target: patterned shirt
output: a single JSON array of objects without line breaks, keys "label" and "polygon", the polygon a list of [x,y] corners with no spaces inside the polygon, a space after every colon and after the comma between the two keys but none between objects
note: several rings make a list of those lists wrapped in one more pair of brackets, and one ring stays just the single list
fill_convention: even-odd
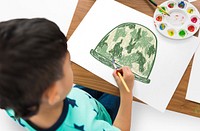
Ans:
[{"label": "patterned shirt", "polygon": [[109,114],[108,113],[101,103],[100,103],[89,94],[88,93],[77,88],[72,88],[71,92],[69,94],[64,101],[63,111],[62,112],[59,118],[55,124],[48,129],[42,129],[38,127],[29,121],[22,119],[23,118],[16,119],[13,110],[7,110],[8,115],[25,128],[30,131],[38,131],[36,130],[43,131],[121,131],[116,127],[112,126],[112,121]]}]

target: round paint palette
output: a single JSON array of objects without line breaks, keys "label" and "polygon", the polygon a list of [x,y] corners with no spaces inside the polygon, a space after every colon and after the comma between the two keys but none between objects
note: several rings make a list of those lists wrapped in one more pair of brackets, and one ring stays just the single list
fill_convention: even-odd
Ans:
[{"label": "round paint palette", "polygon": [[167,12],[170,16],[163,14],[161,10],[157,9],[156,10],[154,14],[154,22],[155,26],[160,33],[169,38],[174,39],[184,39],[189,37],[193,35],[198,31],[199,27],[199,13],[195,6],[194,6],[188,2],[179,0],[174,0],[176,1],[169,0],[171,1],[167,1],[161,4],[160,7]]}]

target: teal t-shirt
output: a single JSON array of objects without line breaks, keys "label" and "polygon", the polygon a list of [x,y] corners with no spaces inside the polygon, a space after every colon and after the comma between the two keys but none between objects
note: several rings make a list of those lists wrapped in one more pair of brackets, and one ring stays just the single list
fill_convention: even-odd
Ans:
[{"label": "teal t-shirt", "polygon": [[8,115],[25,128],[30,131],[37,131],[35,130],[44,131],[121,131],[116,127],[112,126],[112,121],[109,114],[108,113],[101,103],[100,103],[89,94],[88,93],[77,88],[72,88],[71,92],[68,95],[64,101],[63,111],[62,112],[60,117],[56,123],[51,127],[48,129],[42,129],[36,126],[29,121],[25,121],[23,118],[15,119],[15,118],[13,110],[7,110]]}]

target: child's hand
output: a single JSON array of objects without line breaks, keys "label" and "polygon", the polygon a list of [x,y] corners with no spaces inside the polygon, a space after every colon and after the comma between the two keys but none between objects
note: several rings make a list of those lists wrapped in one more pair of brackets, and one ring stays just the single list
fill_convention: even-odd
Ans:
[{"label": "child's hand", "polygon": [[[117,115],[113,124],[115,126],[124,131],[126,130],[126,131],[130,130],[131,124],[131,120],[132,104],[132,100],[133,96],[132,95],[132,91],[134,83],[134,76],[129,67],[125,66],[118,70],[116,70],[113,72],[113,76],[115,79],[120,90],[120,106]],[[127,91],[124,86],[117,72],[120,72],[124,80],[130,91],[130,92]]]},{"label": "child's hand", "polygon": [[[127,66],[123,66],[125,67],[120,68],[122,69],[116,70],[113,72],[113,77],[115,78],[116,82],[119,87],[120,91],[120,95],[129,94],[131,94],[132,97],[132,91],[134,83],[134,77],[133,73],[132,73],[130,68]],[[117,72],[120,72],[122,74],[123,78],[125,81],[127,85],[130,90],[130,92],[127,92],[121,80],[117,74]]]}]

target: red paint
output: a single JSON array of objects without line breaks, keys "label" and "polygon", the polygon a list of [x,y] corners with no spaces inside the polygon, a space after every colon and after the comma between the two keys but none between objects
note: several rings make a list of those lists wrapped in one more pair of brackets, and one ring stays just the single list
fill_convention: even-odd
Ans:
[{"label": "red paint", "polygon": [[158,21],[162,21],[162,16],[157,16],[156,19]]},{"label": "red paint", "polygon": [[188,29],[190,32],[194,32],[195,28],[193,25],[190,25],[188,28]]},{"label": "red paint", "polygon": [[172,3],[168,4],[169,9],[170,8],[173,8],[174,7],[174,3]]},{"label": "red paint", "polygon": [[194,17],[190,20],[194,23],[196,23],[197,22],[197,18],[195,17]]}]

